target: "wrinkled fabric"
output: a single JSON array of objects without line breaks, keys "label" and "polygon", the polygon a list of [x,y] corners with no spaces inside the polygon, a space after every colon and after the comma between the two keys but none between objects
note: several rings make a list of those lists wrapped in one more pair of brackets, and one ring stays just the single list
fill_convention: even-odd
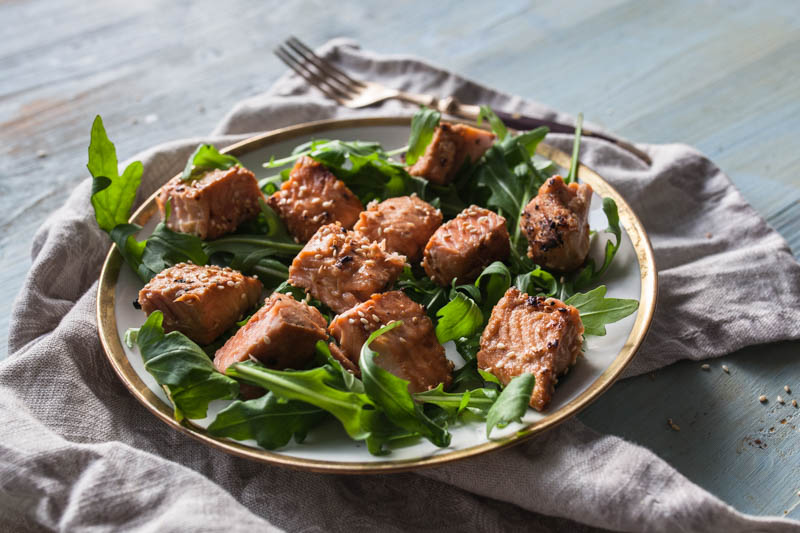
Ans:
[{"label": "wrinkled fabric", "polygon": [[[98,341],[95,317],[96,283],[110,240],[95,224],[89,198],[92,184],[87,179],[75,190],[63,207],[47,219],[33,240],[33,265],[13,310],[8,358],[0,367],[0,530],[117,531],[250,531],[295,530],[320,531],[503,531],[507,530],[570,531],[797,531],[800,523],[780,518],[757,518],[741,514],[685,478],[651,452],[616,437],[600,435],[574,420],[511,448],[415,473],[367,476],[338,476],[296,471],[249,462],[210,448],[164,426],[131,396],[113,372]],[[585,138],[580,158],[613,185],[638,213],[651,239],[659,272],[658,307],[647,339],[626,374],[647,372],[681,359],[703,359],[729,353],[747,345],[800,338],[800,268],[783,240],[744,200],[725,175],[701,154],[685,145],[637,145],[654,159],[651,168],[610,143]],[[208,138],[176,141],[138,155],[145,167],[138,203],[180,170],[198,141],[212,142],[221,147],[260,132],[311,120],[347,116],[410,115],[415,109],[393,101],[369,109],[353,110],[338,107],[295,76],[286,74],[268,92],[237,105]],[[355,75],[406,90],[456,96],[463,101],[563,121],[572,119],[533,102],[496,92],[413,58],[381,56],[362,51],[349,41],[336,40],[319,51]],[[554,134],[548,141],[568,151],[572,139]]]}]

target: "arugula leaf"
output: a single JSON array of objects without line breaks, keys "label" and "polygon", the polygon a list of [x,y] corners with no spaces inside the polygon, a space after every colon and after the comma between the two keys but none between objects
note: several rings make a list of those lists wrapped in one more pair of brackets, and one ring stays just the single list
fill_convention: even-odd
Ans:
[{"label": "arugula leaf", "polygon": [[479,307],[474,300],[460,292],[456,292],[452,300],[439,310],[436,315],[438,319],[435,330],[438,341],[443,344],[450,340],[462,337],[469,337],[476,333],[483,323],[483,315]]},{"label": "arugula leaf", "polygon": [[294,437],[297,442],[302,442],[310,429],[317,425],[326,415],[325,411],[302,402],[281,400],[274,394],[270,392],[260,398],[244,401],[237,400],[219,412],[216,418],[208,427],[209,434],[218,437],[228,437],[239,441],[253,439],[262,447],[270,450],[284,446]]},{"label": "arugula leaf", "polygon": [[128,165],[120,177],[118,170],[118,162],[114,145],[107,136],[101,117],[97,114],[91,129],[91,138],[88,150],[88,162],[87,167],[93,177],[93,187],[91,199],[98,225],[106,232],[111,232],[118,224],[126,224],[141,181],[143,167],[141,162],[135,161]]},{"label": "arugula leaf", "polygon": [[590,258],[587,264],[578,274],[575,278],[573,284],[578,290],[591,284],[606,272],[614,258],[621,244],[621,228],[619,224],[619,217],[617,205],[612,198],[608,197],[603,199],[603,210],[605,214],[609,225],[604,231],[611,233],[615,236],[615,241],[613,244],[610,239],[606,242],[603,265],[597,270],[594,260]]},{"label": "arugula leaf", "polygon": [[109,234],[112,240],[116,245],[124,260],[134,271],[143,282],[149,281],[156,273],[145,265],[143,261],[143,255],[146,245],[146,241],[137,241],[135,237],[136,233],[141,230],[141,226],[134,224],[119,224],[113,228]]},{"label": "arugula leaf", "polygon": [[363,383],[350,372],[346,370],[336,358],[332,355],[328,346],[324,340],[318,340],[315,346],[316,353],[322,356],[326,363],[333,367],[341,379],[341,385],[348,391],[359,393],[365,393]]},{"label": "arugula leaf", "polygon": [[512,255],[512,263],[518,268],[526,267],[530,263],[525,254],[528,242],[522,237],[519,223],[519,219],[525,207],[544,181],[544,176],[538,171],[531,158],[538,144],[545,136],[548,130],[543,127],[522,134],[515,137],[508,136],[488,149],[475,172],[475,181],[480,186],[486,187],[492,192],[485,203],[486,207],[493,209],[506,218],[511,241]]},{"label": "arugula leaf", "polygon": [[522,416],[526,413],[535,384],[535,375],[525,373],[513,378],[502,391],[497,399],[487,413],[486,428],[486,435],[489,439],[492,431],[496,427],[501,428],[515,421],[521,421]]},{"label": "arugula leaf", "polygon": [[511,284],[511,275],[507,267],[501,261],[495,261],[485,268],[479,276],[475,283],[475,287],[480,289],[483,296],[482,301],[482,309],[485,314],[489,314],[493,308],[509,288]]},{"label": "arugula leaf", "polygon": [[353,440],[366,440],[378,421],[380,414],[372,400],[365,394],[342,390],[333,386],[340,378],[329,365],[301,371],[281,371],[269,369],[251,361],[231,365],[226,372],[228,376],[234,377],[269,390],[285,399],[301,401],[327,411],[337,418]]},{"label": "arugula leaf", "polygon": [[144,244],[144,248],[141,258],[145,266],[155,274],[177,263],[190,261],[198,265],[205,265],[208,261],[208,257],[203,248],[204,242],[196,235],[175,232],[167,227],[164,220],[158,224],[153,232]]},{"label": "arugula leaf", "polygon": [[211,170],[218,169],[224,170],[241,164],[237,158],[231,155],[225,154],[221,154],[213,145],[207,144],[200,144],[187,161],[181,177],[181,181],[189,181],[200,178],[205,173]]},{"label": "arugula leaf", "polygon": [[218,372],[201,348],[181,333],[173,331],[165,335],[162,327],[163,315],[160,311],[154,311],[134,336],[143,359],[145,368],[155,379],[158,384],[166,387],[169,396],[174,406],[174,418],[179,421],[184,418],[197,419],[206,417],[209,402],[218,399],[235,399],[240,388],[236,381]]},{"label": "arugula leaf", "polygon": [[460,393],[452,393],[444,392],[442,384],[439,384],[435,389],[413,394],[414,399],[422,402],[437,405],[445,410],[452,416],[460,414],[464,409],[468,409],[473,413],[481,415],[485,417],[492,406],[498,398],[498,390],[487,388],[478,388],[470,389]]},{"label": "arugula leaf", "polygon": [[406,153],[406,165],[412,165],[424,154],[425,150],[432,139],[436,128],[439,124],[441,115],[438,111],[425,107],[421,107],[415,114],[412,119],[410,136]]},{"label": "arugula leaf", "polygon": [[426,416],[420,407],[413,399],[408,389],[409,382],[398,377],[383,369],[375,362],[375,358],[378,354],[370,349],[369,345],[379,336],[402,324],[398,321],[377,330],[371,334],[362,346],[359,363],[362,374],[362,380],[367,394],[372,401],[380,407],[391,422],[404,429],[421,435],[437,446],[444,447],[449,445],[452,436],[447,430]]},{"label": "arugula leaf", "polygon": [[515,279],[515,286],[522,292],[531,295],[541,295],[548,297],[555,295],[558,291],[558,282],[553,275],[537,266],[535,269],[527,273],[518,275]]},{"label": "arugula leaf", "polygon": [[424,306],[428,315],[433,319],[440,308],[444,306],[448,299],[448,292],[446,288],[442,287],[434,282],[428,276],[416,277],[411,267],[405,266],[396,283],[395,288],[403,290],[406,295],[416,302]]},{"label": "arugula leaf", "polygon": [[564,302],[575,307],[579,310],[585,335],[605,336],[606,332],[605,325],[616,322],[632,314],[638,307],[638,301],[629,299],[605,298],[606,286],[602,285],[593,290],[586,293],[576,293]]},{"label": "arugula leaf", "polygon": [[579,161],[578,158],[579,154],[583,120],[583,113],[579,113],[577,117],[574,138],[573,148],[569,172],[564,182],[568,184],[577,180],[577,173]]},{"label": "arugula leaf", "polygon": [[505,125],[502,121],[493,111],[489,106],[481,105],[480,110],[476,121],[477,125],[481,125],[484,119],[488,121],[493,132],[499,140],[503,140],[508,136],[508,131]]}]

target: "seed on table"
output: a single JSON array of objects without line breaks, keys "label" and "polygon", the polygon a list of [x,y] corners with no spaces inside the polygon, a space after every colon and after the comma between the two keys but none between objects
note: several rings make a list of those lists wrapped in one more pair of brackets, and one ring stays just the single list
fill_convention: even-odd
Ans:
[{"label": "seed on table", "polygon": [[798,403],[796,399],[795,401],[793,398],[792,402],[792,406],[796,408],[798,407]]},{"label": "seed on table", "polygon": [[784,389],[786,393],[791,393],[791,390],[789,386],[785,384]]},{"label": "seed on table", "polygon": [[680,431],[680,427],[676,424],[675,424],[671,418],[668,418],[667,421],[668,426],[673,430],[676,431]]},{"label": "seed on table", "polygon": [[710,369],[710,365],[708,364],[703,364],[702,366],[701,364],[701,369],[705,371],[709,371]]},{"label": "seed on table", "polygon": [[722,365],[722,371],[729,374],[730,372],[729,367],[726,365]]},{"label": "seed on table", "polygon": [[776,399],[777,402],[781,404],[785,404],[785,402],[783,398],[779,395],[778,395]]},{"label": "seed on table", "polygon": [[758,398],[761,403],[766,403],[767,401],[767,397],[763,394]]}]

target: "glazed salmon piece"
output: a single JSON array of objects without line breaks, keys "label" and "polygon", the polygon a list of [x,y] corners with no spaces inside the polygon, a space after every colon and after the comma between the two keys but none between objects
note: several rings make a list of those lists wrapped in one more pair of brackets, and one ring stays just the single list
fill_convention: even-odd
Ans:
[{"label": "glazed salmon piece", "polygon": [[425,152],[408,171],[413,176],[423,177],[432,182],[441,185],[449,184],[465,161],[477,162],[494,142],[496,138],[494,134],[488,131],[461,124],[452,124],[442,121],[435,131],[432,139]]},{"label": "glazed salmon piece", "polygon": [[254,174],[241,166],[236,165],[226,170],[212,170],[203,174],[201,178],[186,182],[177,176],[164,185],[155,198],[163,220],[165,218],[167,201],[172,209],[166,226],[174,231],[193,234],[203,239],[214,239],[233,231],[244,221],[255,218],[260,211],[259,200],[264,198]]},{"label": "glazed salmon piece", "polygon": [[404,256],[387,251],[383,244],[372,241],[360,234],[352,231],[347,231],[338,224],[328,224],[319,229],[294,259],[289,270],[289,282],[296,287],[301,287],[336,312],[340,313],[370,298],[372,294],[382,291],[392,285],[401,272],[406,262]]},{"label": "glazed salmon piece", "polygon": [[466,283],[474,281],[485,267],[495,261],[505,261],[510,253],[510,242],[505,219],[492,211],[473,205],[463,211],[456,217],[438,228],[426,245],[422,264],[428,276],[440,285],[448,286],[454,278],[458,283]]},{"label": "glazed salmon piece", "polygon": [[303,302],[299,302],[290,295],[277,293],[273,293],[264,304],[215,354],[214,365],[223,374],[231,364],[254,358],[270,368],[281,370],[288,368],[295,369],[304,369],[314,357],[316,341],[327,339],[326,327],[328,323],[317,309]]},{"label": "glazed salmon piece", "polygon": [[297,242],[307,242],[321,226],[331,223],[338,222],[347,229],[352,228],[364,206],[348,187],[323,165],[309,157],[302,157],[297,161],[290,174],[289,180],[283,183],[280,189],[268,198],[268,203],[278,214]]},{"label": "glazed salmon piece", "polygon": [[530,402],[530,406],[542,412],[551,400],[559,376],[567,373],[581,352],[583,328],[578,309],[557,299],[529,296],[512,286],[492,310],[491,316],[480,340],[480,350],[477,355],[478,367],[493,374],[505,385],[513,378],[524,373],[532,373],[537,377]]},{"label": "glazed salmon piece", "polygon": [[388,251],[397,253],[405,256],[409,262],[414,263],[420,260],[423,249],[433,233],[442,224],[442,212],[415,195],[390,198],[379,203],[375,202],[370,204],[366,210],[361,212],[359,220],[352,229],[373,241],[379,242],[385,239],[385,244]]},{"label": "glazed salmon piece", "polygon": [[213,266],[200,266],[188,263],[180,263],[163,271],[150,280],[139,292],[138,303],[147,315],[158,309],[164,314],[163,328],[167,331],[179,331],[200,345],[209,344],[241,318],[245,312],[256,304],[261,294],[262,284],[257,278],[246,276],[235,270]]},{"label": "glazed salmon piece", "polygon": [[331,343],[331,351],[344,366],[359,375],[358,363],[362,346],[372,332],[394,321],[403,321],[402,325],[398,326],[375,339],[369,347],[378,353],[375,361],[380,367],[397,376],[408,381],[410,392],[420,392],[434,388],[441,382],[446,389],[451,383],[453,364],[445,356],[445,349],[437,340],[432,322],[425,312],[424,307],[414,302],[401,291],[392,291],[373,295],[370,299],[336,317],[329,326],[329,332],[339,345]]},{"label": "glazed salmon piece", "polygon": [[520,227],[525,234],[529,243],[528,256],[537,264],[553,270],[565,272],[573,271],[584,263],[588,254],[590,243],[588,217],[592,194],[592,187],[586,184],[571,183],[567,186],[560,176],[552,176],[540,187],[537,196],[532,199],[525,208],[520,219]]}]

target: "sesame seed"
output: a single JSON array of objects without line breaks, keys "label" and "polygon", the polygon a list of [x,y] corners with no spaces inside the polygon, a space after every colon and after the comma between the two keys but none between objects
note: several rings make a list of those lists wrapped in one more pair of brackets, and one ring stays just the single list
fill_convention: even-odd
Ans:
[{"label": "sesame seed", "polygon": [[366,317],[365,316],[364,312],[360,310],[358,311],[357,312],[358,316],[362,318]]},{"label": "sesame seed", "polygon": [[234,287],[235,286],[235,282],[231,280],[228,280],[226,283],[226,285],[230,287]]},{"label": "sesame seed", "polygon": [[377,315],[373,314],[371,316],[373,320],[377,323],[380,323],[380,319]]},{"label": "sesame seed", "polygon": [[419,317],[415,316],[412,319],[412,323],[417,324],[419,320]]},{"label": "sesame seed", "polygon": [[305,300],[306,303],[309,303],[311,299],[311,295],[310,293],[306,293]]},{"label": "sesame seed", "polygon": [[506,348],[506,346],[503,342],[497,344],[497,348],[502,350]]},{"label": "sesame seed", "polygon": [[668,426],[669,426],[672,430],[680,432],[680,427],[676,424],[675,424],[671,418],[668,418],[667,421]]},{"label": "sesame seed", "polygon": [[246,294],[244,293],[241,294],[241,299],[244,300],[246,300]]},{"label": "sesame seed", "polygon": [[709,371],[710,369],[710,365],[708,364],[703,364],[701,367],[701,369],[705,371]]},{"label": "sesame seed", "polygon": [[785,392],[790,394],[791,392],[790,386],[786,385],[784,387]]},{"label": "sesame seed", "polygon": [[264,343],[268,345],[271,343],[271,338],[267,335],[266,334],[263,338]]},{"label": "sesame seed", "polygon": [[369,323],[369,321],[365,318],[361,317],[363,318],[360,318],[360,322],[363,324],[368,325]]},{"label": "sesame seed", "polygon": [[785,402],[783,398],[779,395],[776,397],[776,401],[781,404],[785,404]]},{"label": "sesame seed", "polygon": [[355,319],[351,318],[349,320],[348,318],[348,323],[351,324],[355,324]]},{"label": "sesame seed", "polygon": [[225,288],[225,286],[221,284],[216,286],[218,287],[217,288],[221,290]]},{"label": "sesame seed", "polygon": [[729,374],[730,372],[729,367],[726,365],[722,365],[722,371]]},{"label": "sesame seed", "polygon": [[332,202],[331,200],[327,200],[323,202],[322,203],[322,207],[327,208],[332,206]]},{"label": "sesame seed", "polygon": [[323,256],[320,254],[318,253],[314,255],[314,258],[319,260],[320,258],[321,260]]},{"label": "sesame seed", "polygon": [[761,403],[765,403],[768,401],[766,395],[763,395],[763,394],[758,397],[760,398],[758,398]]}]

